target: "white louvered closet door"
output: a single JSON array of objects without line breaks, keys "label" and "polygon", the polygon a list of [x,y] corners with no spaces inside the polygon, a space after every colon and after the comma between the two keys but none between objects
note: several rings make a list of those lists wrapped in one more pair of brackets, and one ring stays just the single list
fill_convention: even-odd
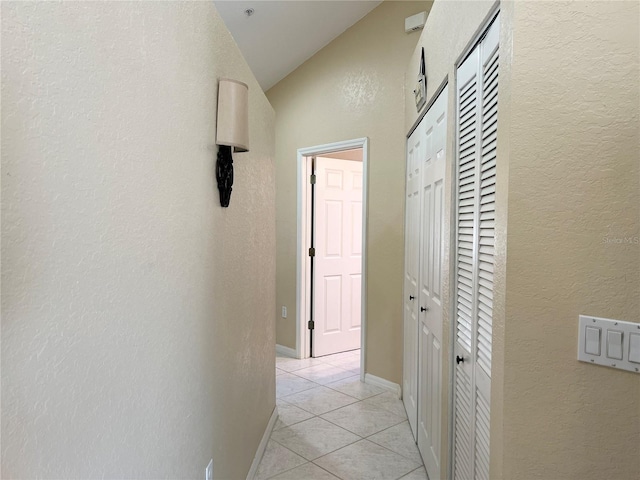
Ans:
[{"label": "white louvered closet door", "polygon": [[457,70],[457,84],[456,235],[455,323],[454,438],[453,477],[458,480],[489,479],[490,427],[490,401],[493,296],[497,118],[499,20],[498,15],[478,45]]}]

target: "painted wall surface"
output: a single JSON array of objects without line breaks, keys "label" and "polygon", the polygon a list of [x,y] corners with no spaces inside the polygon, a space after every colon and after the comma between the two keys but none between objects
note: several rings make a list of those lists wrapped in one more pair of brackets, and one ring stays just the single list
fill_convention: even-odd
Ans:
[{"label": "painted wall surface", "polygon": [[640,323],[640,10],[638,2],[515,2],[513,9],[513,55],[511,75],[510,122],[498,127],[509,133],[509,169],[506,307],[504,358],[504,429],[503,478],[623,479],[640,478],[640,375],[576,362],[578,314],[586,314]]},{"label": "painted wall surface", "polygon": [[[491,420],[491,478],[623,479],[640,477],[640,377],[631,373],[587,365],[576,360],[578,314],[586,314],[640,322],[640,237],[639,77],[639,7],[635,2],[501,2],[501,56],[499,104],[496,241]],[[426,48],[429,99],[445,74],[454,85],[455,63],[492,8],[492,3],[436,1],[418,45]],[[449,122],[450,163],[445,179],[451,189],[455,126]],[[410,98],[406,99],[406,128],[410,128],[417,117]],[[450,89],[450,111],[455,111],[455,89]],[[420,51],[416,49],[408,71],[412,70]],[[445,316],[445,331],[449,330],[451,319]],[[407,89],[412,85],[412,75],[407,74]]]},{"label": "painted wall surface", "polygon": [[[2,2],[2,478],[202,478],[205,466],[213,458],[216,478],[245,478],[275,403],[274,358],[275,260],[274,113],[211,2],[100,2],[68,3]],[[214,171],[217,88],[218,77],[232,77],[250,84],[250,153],[235,155],[236,177],[230,208],[220,209]]]},{"label": "painted wall surface", "polygon": [[[404,82],[403,73],[409,57],[418,39],[419,33],[405,34],[404,17],[429,9],[429,2],[384,2],[378,7],[270,90],[267,95],[276,112],[277,291],[276,298],[277,305],[286,305],[290,312],[296,312],[296,149],[368,136],[370,140],[369,181],[367,232],[368,238],[367,269],[366,372],[400,384],[402,375],[402,325],[403,209],[405,140],[403,128]],[[277,343],[295,348],[295,315],[286,319],[277,318],[276,327]]]}]

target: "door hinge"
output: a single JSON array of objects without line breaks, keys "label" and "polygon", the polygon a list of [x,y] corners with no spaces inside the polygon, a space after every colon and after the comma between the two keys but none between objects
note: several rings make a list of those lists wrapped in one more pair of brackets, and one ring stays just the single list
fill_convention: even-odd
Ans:
[{"label": "door hinge", "polygon": [[310,330],[314,330],[315,324],[316,323],[312,320],[311,319],[308,323],[308,329]]},{"label": "door hinge", "polygon": [[310,175],[310,184],[314,185],[316,184],[317,178],[315,174],[311,174],[313,175]]},{"label": "door hinge", "polygon": [[310,248],[309,249],[309,256],[311,257],[315,257],[315,249],[316,248],[312,247]]}]

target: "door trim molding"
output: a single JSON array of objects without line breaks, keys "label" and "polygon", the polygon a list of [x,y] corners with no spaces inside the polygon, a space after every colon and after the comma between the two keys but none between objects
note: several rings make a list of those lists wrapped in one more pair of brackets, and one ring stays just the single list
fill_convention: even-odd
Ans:
[{"label": "door trim molding", "polygon": [[363,198],[362,249],[361,338],[361,380],[365,381],[366,347],[367,275],[366,276],[367,251],[368,199],[368,168],[369,158],[368,137],[367,137],[297,149],[297,203],[296,286],[296,358],[309,358],[309,344],[306,333],[305,320],[308,316],[309,307],[306,303],[308,282],[306,280],[308,252],[304,232],[306,206],[307,208],[308,182],[304,181],[308,177],[306,157],[315,156],[351,149],[362,148],[363,152]]}]

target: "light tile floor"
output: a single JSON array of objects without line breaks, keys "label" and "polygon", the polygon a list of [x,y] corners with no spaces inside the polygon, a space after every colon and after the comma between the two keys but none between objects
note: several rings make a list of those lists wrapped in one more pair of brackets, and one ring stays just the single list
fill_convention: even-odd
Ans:
[{"label": "light tile floor", "polygon": [[380,388],[360,382],[360,350],[318,358],[301,360],[280,356],[276,358],[276,392],[279,417],[257,472],[256,479],[291,480],[427,480],[427,476],[421,458],[410,431],[403,404],[391,393]]}]

